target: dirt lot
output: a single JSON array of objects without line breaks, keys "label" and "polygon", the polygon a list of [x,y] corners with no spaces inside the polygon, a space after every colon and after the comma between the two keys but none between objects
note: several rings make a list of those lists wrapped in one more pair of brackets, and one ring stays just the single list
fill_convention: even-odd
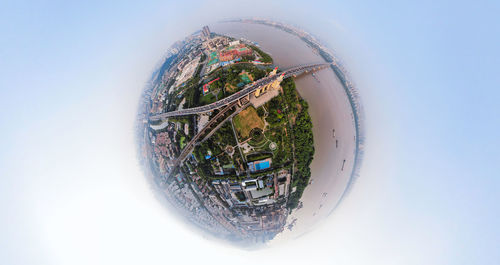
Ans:
[{"label": "dirt lot", "polygon": [[244,139],[248,138],[251,130],[254,128],[258,128],[263,129],[265,125],[263,121],[258,115],[254,107],[251,106],[240,112],[237,116],[234,117],[233,121],[236,129],[239,135]]}]

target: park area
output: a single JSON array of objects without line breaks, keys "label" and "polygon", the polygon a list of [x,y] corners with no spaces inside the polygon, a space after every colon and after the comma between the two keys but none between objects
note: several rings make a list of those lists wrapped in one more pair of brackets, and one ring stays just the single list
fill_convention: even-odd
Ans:
[{"label": "park area", "polygon": [[251,106],[240,112],[237,116],[235,116],[233,120],[235,128],[239,135],[242,139],[246,139],[250,136],[250,132],[255,128],[264,129],[265,125],[264,121],[258,116],[256,109],[252,106]]}]

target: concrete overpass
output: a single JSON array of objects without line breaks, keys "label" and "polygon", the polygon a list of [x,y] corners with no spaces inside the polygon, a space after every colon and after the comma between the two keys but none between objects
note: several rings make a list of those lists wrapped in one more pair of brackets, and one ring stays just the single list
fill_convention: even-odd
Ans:
[{"label": "concrete overpass", "polygon": [[174,167],[180,166],[179,165],[191,152],[194,148],[196,144],[204,134],[208,132],[208,131],[213,125],[217,125],[220,121],[218,120],[223,117],[224,117],[225,114],[234,107],[237,106],[237,102],[232,102],[224,108],[207,123],[199,133],[197,133],[189,143],[187,143],[185,147],[181,152],[179,156],[173,161]]},{"label": "concrete overpass", "polygon": [[294,77],[299,75],[305,73],[322,69],[329,66],[331,63],[321,63],[317,64],[311,64],[293,67],[279,74],[280,75],[267,76],[258,80],[247,86],[241,90],[227,97],[213,103],[198,107],[174,111],[158,114],[150,115],[149,118],[150,121],[155,121],[164,119],[169,117],[178,116],[197,114],[211,111],[236,102],[254,92],[258,89],[262,87],[270,84],[276,80],[282,75],[284,75],[283,78]]}]

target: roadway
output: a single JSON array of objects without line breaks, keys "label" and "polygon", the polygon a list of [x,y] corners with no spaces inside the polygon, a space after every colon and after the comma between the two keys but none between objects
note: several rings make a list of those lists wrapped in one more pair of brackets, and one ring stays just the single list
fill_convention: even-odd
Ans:
[{"label": "roadway", "polygon": [[235,102],[240,99],[254,92],[261,87],[269,84],[276,80],[282,74],[284,74],[284,78],[286,78],[299,75],[305,72],[313,71],[319,69],[323,68],[330,65],[330,63],[321,63],[317,64],[312,64],[294,67],[274,76],[268,76],[260,79],[247,86],[247,87],[225,98],[210,104],[205,105],[203,106],[186,109],[173,111],[149,116],[149,121],[155,121],[174,116],[190,115],[212,111],[228,104]]},{"label": "roadway", "polygon": [[185,147],[181,152],[181,154],[174,161],[174,167],[176,167],[189,155],[194,147],[199,138],[205,133],[207,129],[217,122],[217,120],[236,105],[236,102],[232,102],[223,109],[207,123],[205,127],[197,134],[191,140]]}]

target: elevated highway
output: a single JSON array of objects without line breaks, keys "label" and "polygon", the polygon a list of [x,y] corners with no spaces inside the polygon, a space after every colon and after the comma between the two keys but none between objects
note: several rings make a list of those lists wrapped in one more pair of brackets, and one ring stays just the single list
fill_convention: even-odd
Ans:
[{"label": "elevated highway", "polygon": [[199,133],[197,133],[189,143],[187,143],[185,147],[181,152],[179,156],[173,161],[174,167],[180,166],[179,165],[191,152],[194,148],[196,144],[204,134],[209,133],[211,133],[207,131],[214,125],[216,125],[220,122],[219,119],[223,117],[224,117],[224,115],[234,107],[238,104],[236,102],[232,102],[224,108],[207,123]]},{"label": "elevated highway", "polygon": [[267,76],[256,81],[248,85],[241,90],[227,97],[213,103],[198,107],[173,111],[169,112],[151,115],[149,117],[149,121],[155,121],[164,119],[170,117],[196,114],[208,112],[236,102],[254,92],[258,89],[262,87],[270,84],[279,78],[283,75],[283,78],[293,77],[297,76],[301,74],[319,70],[329,66],[331,63],[320,63],[318,64],[312,64],[297,66],[289,69],[279,74],[280,75]]}]

